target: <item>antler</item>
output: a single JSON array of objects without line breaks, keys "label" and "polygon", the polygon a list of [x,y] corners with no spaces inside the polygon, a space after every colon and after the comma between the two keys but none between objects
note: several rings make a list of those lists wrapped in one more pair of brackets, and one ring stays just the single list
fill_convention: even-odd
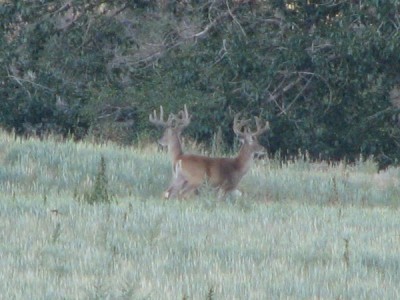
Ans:
[{"label": "antler", "polygon": [[171,113],[169,116],[167,121],[164,121],[164,113],[163,108],[164,107],[160,106],[160,115],[158,118],[156,110],[152,111],[154,113],[149,115],[149,121],[157,126],[165,127],[169,127],[184,128],[190,124],[190,121],[191,117],[188,112],[186,104],[185,103],[184,108],[183,112],[182,110],[176,115]]},{"label": "antler", "polygon": [[259,117],[255,117],[256,126],[257,128],[255,132],[251,132],[248,126],[243,131],[243,127],[248,125],[250,121],[250,119],[242,120],[238,120],[240,113],[237,113],[234,118],[233,130],[237,136],[242,137],[250,135],[254,137],[260,135],[269,129],[269,123],[270,122],[266,121],[263,127],[262,122]]},{"label": "antler", "polygon": [[256,125],[257,129],[255,133],[254,131],[252,134],[252,136],[256,136],[260,135],[266,131],[271,127],[269,127],[269,123],[267,120],[264,125],[265,126],[262,126],[262,122],[260,118],[259,117],[255,117]]},{"label": "antler", "polygon": [[184,106],[184,110],[179,111],[178,115],[173,115],[173,119],[174,119],[176,123],[175,126],[183,129],[189,125],[191,120],[191,117],[188,112],[186,104]]},{"label": "antler", "polygon": [[164,122],[164,113],[163,108],[164,107],[160,106],[160,116],[158,119],[156,110],[153,111],[153,114],[150,114],[149,117],[149,121],[157,126],[166,127],[167,127],[171,126],[172,122],[172,119],[171,114],[166,122],[165,120]]},{"label": "antler", "polygon": [[[239,120],[240,113],[236,113],[238,114],[235,114],[233,124],[233,130],[236,135],[240,137],[244,137],[246,134],[247,133],[243,131],[243,127],[247,125],[250,121],[250,119],[243,120]],[[248,131],[248,128],[245,130]]]}]

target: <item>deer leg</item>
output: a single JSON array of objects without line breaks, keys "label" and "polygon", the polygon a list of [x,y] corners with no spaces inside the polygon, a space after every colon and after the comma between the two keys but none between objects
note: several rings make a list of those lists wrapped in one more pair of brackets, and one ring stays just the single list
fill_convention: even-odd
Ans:
[{"label": "deer leg", "polygon": [[218,200],[223,201],[229,196],[227,195],[233,195],[234,199],[235,198],[241,197],[243,193],[238,189],[233,188],[229,189],[225,189],[221,188],[218,191]]},{"label": "deer leg", "polygon": [[189,198],[191,194],[198,195],[198,186],[196,185],[192,185],[186,180],[181,183],[174,185],[168,190],[170,198],[174,198],[185,199]]},{"label": "deer leg", "polygon": [[222,201],[226,200],[227,196],[234,190],[236,185],[234,184],[229,180],[225,180],[220,186],[218,190],[218,200]]},{"label": "deer leg", "polygon": [[164,198],[168,199],[173,198],[177,198],[180,196],[181,192],[181,190],[185,188],[188,184],[188,182],[185,177],[178,173],[168,188],[164,193]]},{"label": "deer leg", "polygon": [[185,198],[189,197],[190,194],[198,195],[199,194],[198,189],[199,186],[198,185],[190,184],[187,182],[188,183],[184,185],[186,186],[183,186],[180,192],[180,196],[183,198]]},{"label": "deer leg", "polygon": [[227,191],[221,188],[219,189],[218,190],[218,195],[217,197],[219,201],[224,201],[226,199],[227,195]]}]

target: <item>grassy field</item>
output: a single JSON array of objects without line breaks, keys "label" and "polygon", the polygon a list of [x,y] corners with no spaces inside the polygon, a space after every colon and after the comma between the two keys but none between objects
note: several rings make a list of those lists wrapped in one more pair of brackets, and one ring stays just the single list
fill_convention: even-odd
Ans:
[{"label": "grassy field", "polygon": [[[379,173],[371,160],[352,165],[315,163],[299,158],[283,164],[275,159],[258,161],[239,186],[242,197],[231,197],[225,202],[216,201],[214,192],[204,187],[200,196],[186,201],[166,201],[160,198],[169,181],[171,171],[167,153],[158,152],[154,146],[121,147],[111,144],[97,145],[90,143],[58,142],[53,139],[42,141],[35,139],[22,140],[0,132],[0,276],[0,299],[378,299],[400,299],[400,221],[399,214],[400,196],[400,169],[392,168]],[[106,188],[112,203],[89,204],[86,200],[93,194],[101,157],[105,158],[107,184]]]}]

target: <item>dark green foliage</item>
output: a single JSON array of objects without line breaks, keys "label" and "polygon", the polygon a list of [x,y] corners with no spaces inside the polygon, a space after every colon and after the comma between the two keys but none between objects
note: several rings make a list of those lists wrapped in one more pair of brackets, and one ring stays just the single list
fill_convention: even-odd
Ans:
[{"label": "dark green foliage", "polygon": [[230,144],[233,140],[232,123],[233,114],[240,111],[248,115],[259,115],[270,120],[272,131],[260,141],[268,146],[271,153],[279,152],[286,156],[296,155],[300,149],[308,152],[313,158],[354,160],[360,156],[374,156],[382,166],[398,162],[400,157],[399,100],[392,94],[400,85],[400,34],[399,27],[400,3],[396,1],[209,1],[87,1],[75,0],[67,3],[52,1],[39,4],[33,1],[6,1],[0,8],[0,125],[22,134],[55,132],[80,138],[89,133],[101,138],[110,138],[126,144],[151,130],[148,121],[148,113],[161,104],[169,111],[177,112],[186,102],[193,115],[192,124],[185,133],[210,145],[214,134],[221,127],[221,136]]},{"label": "dark green foliage", "polygon": [[209,290],[206,297],[207,300],[211,300],[214,299],[215,292],[214,291],[214,287],[211,286],[209,289]]},{"label": "dark green foliage", "polygon": [[105,159],[102,155],[101,157],[97,174],[95,180],[92,192],[85,197],[88,203],[92,204],[99,203],[108,203],[112,200],[108,192],[108,181],[106,173],[106,164]]}]

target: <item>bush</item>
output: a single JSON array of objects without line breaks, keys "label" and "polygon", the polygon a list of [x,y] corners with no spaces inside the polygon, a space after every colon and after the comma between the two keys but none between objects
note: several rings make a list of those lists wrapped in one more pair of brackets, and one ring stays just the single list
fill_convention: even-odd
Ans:
[{"label": "bush", "polygon": [[97,174],[95,180],[92,192],[85,197],[85,199],[89,204],[104,203],[108,203],[112,200],[108,192],[108,181],[106,173],[106,164],[105,159],[102,155],[101,157]]}]

